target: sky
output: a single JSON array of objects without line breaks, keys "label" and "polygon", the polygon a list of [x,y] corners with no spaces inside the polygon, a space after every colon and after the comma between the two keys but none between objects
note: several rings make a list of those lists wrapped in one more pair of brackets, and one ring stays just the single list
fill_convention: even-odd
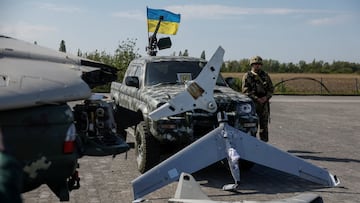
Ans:
[{"label": "sky", "polygon": [[[204,50],[208,60],[218,47],[222,46],[225,50],[224,60],[238,60],[258,55],[266,59],[277,60],[282,63],[292,62],[297,63],[301,60],[309,62],[322,60],[326,62],[343,61],[360,63],[360,0],[219,0],[135,0],[131,1],[111,0],[100,1],[92,0],[0,0],[0,34],[27,41],[32,43],[36,41],[38,45],[58,50],[62,39],[66,42],[67,53],[76,54],[79,48],[82,52],[104,51],[112,55],[121,42],[129,39],[135,41],[139,54],[146,55],[145,47],[147,46],[148,38],[146,19],[146,7],[157,9],[162,9],[181,14],[181,19],[179,29],[176,35],[170,35],[173,44],[170,49],[158,51],[158,55],[170,55],[187,49],[190,56],[199,57]],[[158,38],[167,36],[158,34]]]}]

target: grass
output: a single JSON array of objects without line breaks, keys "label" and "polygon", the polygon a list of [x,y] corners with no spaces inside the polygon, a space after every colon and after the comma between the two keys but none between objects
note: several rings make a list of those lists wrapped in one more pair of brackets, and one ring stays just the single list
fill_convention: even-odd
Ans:
[{"label": "grass", "polygon": [[[360,74],[322,74],[300,73],[271,73],[270,76],[273,82],[274,86],[277,85],[275,89],[275,94],[293,94],[326,95],[360,95]],[[239,73],[222,73],[224,78],[229,77],[233,77],[241,81],[242,77],[245,73]]]}]

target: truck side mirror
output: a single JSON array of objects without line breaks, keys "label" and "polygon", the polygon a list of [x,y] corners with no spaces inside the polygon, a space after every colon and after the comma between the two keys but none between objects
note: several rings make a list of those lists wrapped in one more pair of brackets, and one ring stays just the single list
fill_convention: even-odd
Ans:
[{"label": "truck side mirror", "polygon": [[139,81],[138,77],[134,76],[127,76],[125,79],[125,83],[127,86],[131,86],[134,87],[139,88]]},{"label": "truck side mirror", "polygon": [[235,78],[231,77],[226,77],[228,78],[225,78],[226,83],[230,86],[234,85],[235,83]]}]

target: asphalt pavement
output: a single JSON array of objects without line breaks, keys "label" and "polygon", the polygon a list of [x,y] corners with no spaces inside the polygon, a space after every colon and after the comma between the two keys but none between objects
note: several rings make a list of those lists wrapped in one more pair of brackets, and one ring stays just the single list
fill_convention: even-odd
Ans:
[{"label": "asphalt pavement", "polygon": [[[227,192],[221,190],[222,185],[233,182],[230,172],[220,164],[213,165],[193,174],[195,178],[201,185],[202,190],[212,199],[220,201],[269,200],[274,200],[291,197],[303,193],[314,193],[320,195],[326,203],[345,202],[345,203],[360,202],[360,97],[307,96],[274,96],[271,103],[271,122],[269,126],[270,136],[270,144],[301,158],[318,166],[325,168],[340,179],[340,186],[333,188],[329,188],[297,178],[290,175],[257,165],[250,170],[241,174],[241,183],[238,192]],[[81,188],[71,192],[70,202],[90,202],[94,203],[121,202],[131,202],[133,198],[131,181],[140,175],[136,168],[134,151],[132,148],[126,155],[122,154],[115,157],[84,157],[79,160],[80,166],[79,170]],[[47,202],[59,202],[58,198],[53,194],[47,186],[43,185],[37,189],[23,194],[24,203]],[[174,195],[177,183],[173,183],[144,197],[147,202],[165,202]]]}]

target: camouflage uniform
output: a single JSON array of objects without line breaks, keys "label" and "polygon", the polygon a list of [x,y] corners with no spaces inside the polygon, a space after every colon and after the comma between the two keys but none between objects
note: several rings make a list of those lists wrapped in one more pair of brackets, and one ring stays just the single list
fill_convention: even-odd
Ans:
[{"label": "camouflage uniform", "polygon": [[22,169],[19,162],[13,157],[10,155],[4,152],[5,148],[3,144],[1,128],[0,129],[0,202],[3,203],[21,203],[22,201],[21,195],[22,185]]},{"label": "camouflage uniform", "polygon": [[19,163],[18,163],[16,159],[9,155],[2,152],[0,152],[0,202],[5,203],[9,202],[10,203],[21,203],[22,201],[21,196],[22,184],[21,186],[22,180],[22,170]]},{"label": "camouflage uniform", "polygon": [[[260,139],[266,142],[268,141],[268,125],[270,113],[270,106],[269,101],[272,96],[274,89],[271,79],[267,73],[260,69],[256,72],[252,71],[248,71],[248,72],[244,74],[242,81],[242,92],[249,96],[254,102],[256,107],[256,111],[258,115],[259,119],[259,133]],[[258,102],[258,98],[262,97],[267,97],[267,102],[263,103]],[[259,62],[254,63],[262,64],[262,58]],[[250,64],[253,65],[253,63]]]}]

